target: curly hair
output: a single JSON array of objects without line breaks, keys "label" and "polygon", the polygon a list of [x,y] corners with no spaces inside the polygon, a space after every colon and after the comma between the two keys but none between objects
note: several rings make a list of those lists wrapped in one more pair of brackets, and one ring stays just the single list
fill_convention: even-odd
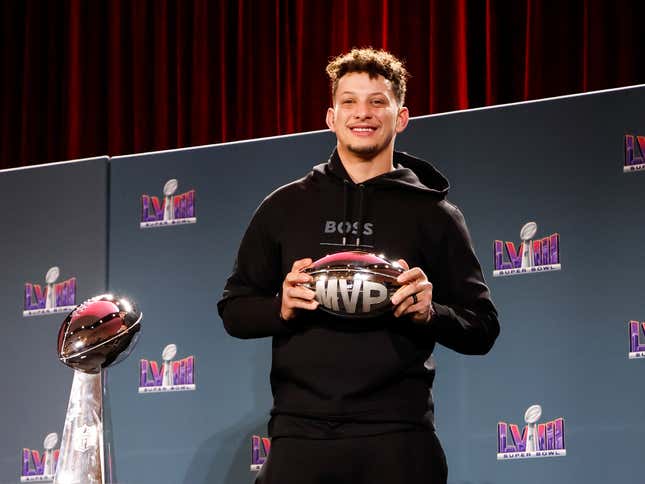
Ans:
[{"label": "curly hair", "polygon": [[354,48],[348,53],[340,55],[331,60],[327,66],[326,71],[331,81],[332,97],[335,96],[339,80],[346,74],[352,72],[364,72],[369,74],[370,78],[376,78],[379,74],[391,82],[393,91],[397,101],[401,105],[405,102],[406,84],[409,74],[405,67],[403,62],[387,51],[381,50],[376,50],[369,47],[367,48]]}]

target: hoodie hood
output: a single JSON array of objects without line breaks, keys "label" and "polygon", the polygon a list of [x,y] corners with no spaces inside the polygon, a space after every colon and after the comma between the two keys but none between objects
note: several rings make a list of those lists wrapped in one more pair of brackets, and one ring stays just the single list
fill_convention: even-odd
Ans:
[{"label": "hoodie hood", "polygon": [[[357,236],[351,245],[355,248],[362,248],[361,236],[365,222],[365,212],[366,206],[369,202],[369,195],[366,196],[366,192],[371,192],[377,187],[386,187],[390,186],[402,189],[425,192],[438,200],[443,200],[446,196],[450,186],[447,178],[426,161],[402,152],[395,151],[393,160],[394,170],[379,175],[358,184],[354,183],[345,168],[335,148],[327,162],[314,167],[312,172],[313,180],[342,183],[343,191],[343,206],[342,221],[348,220],[350,199],[350,186],[358,191],[358,219]],[[348,245],[348,236],[344,233],[340,242],[342,246]]]},{"label": "hoodie hood", "polygon": [[[394,185],[433,194],[439,199],[445,198],[450,187],[448,179],[428,162],[403,152],[395,151],[393,160],[394,170],[365,181],[361,185]],[[314,176],[325,176],[348,182],[349,184],[354,185],[343,164],[336,149],[334,150],[327,163],[316,165],[313,169]]]}]

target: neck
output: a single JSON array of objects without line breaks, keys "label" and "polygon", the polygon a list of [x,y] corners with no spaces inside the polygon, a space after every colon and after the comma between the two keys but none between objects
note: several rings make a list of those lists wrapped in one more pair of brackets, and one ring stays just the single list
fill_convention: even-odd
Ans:
[{"label": "neck", "polygon": [[387,150],[382,151],[373,157],[362,157],[337,145],[337,149],[341,162],[352,181],[357,184],[391,171],[393,171],[393,147]]}]

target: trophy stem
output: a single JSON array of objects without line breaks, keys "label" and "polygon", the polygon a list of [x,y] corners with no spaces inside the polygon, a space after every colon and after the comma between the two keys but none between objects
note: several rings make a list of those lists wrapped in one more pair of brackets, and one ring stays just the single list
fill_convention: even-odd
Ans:
[{"label": "trophy stem", "polygon": [[102,405],[103,415],[102,424],[103,422],[103,447],[104,455],[103,459],[104,469],[104,484],[110,484],[117,482],[115,466],[114,465],[116,461],[115,455],[113,429],[112,425],[111,406],[109,391],[108,376],[108,369],[102,369],[102,381],[103,401]]},{"label": "trophy stem", "polygon": [[535,452],[538,450],[537,429],[537,425],[534,423],[527,423],[527,429],[526,452]]},{"label": "trophy stem", "polygon": [[102,373],[92,374],[75,371],[64,427],[60,452],[54,484],[106,484],[105,477],[103,443],[103,413],[102,390]]},{"label": "trophy stem", "polygon": [[532,240],[528,239],[523,241],[523,247],[521,264],[521,268],[529,268],[534,266],[534,254]]}]

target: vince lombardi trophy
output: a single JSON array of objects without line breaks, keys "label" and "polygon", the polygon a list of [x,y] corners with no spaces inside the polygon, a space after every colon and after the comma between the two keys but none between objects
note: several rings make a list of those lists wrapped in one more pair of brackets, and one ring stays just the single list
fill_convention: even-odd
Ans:
[{"label": "vince lombardi trophy", "polygon": [[75,370],[64,426],[54,484],[111,484],[115,482],[112,456],[111,431],[109,421],[109,411],[104,400],[106,369],[126,358],[136,343],[141,326],[142,314],[131,300],[110,294],[105,294],[85,301],[74,309],[65,319],[59,330],[57,348],[58,360]]}]

